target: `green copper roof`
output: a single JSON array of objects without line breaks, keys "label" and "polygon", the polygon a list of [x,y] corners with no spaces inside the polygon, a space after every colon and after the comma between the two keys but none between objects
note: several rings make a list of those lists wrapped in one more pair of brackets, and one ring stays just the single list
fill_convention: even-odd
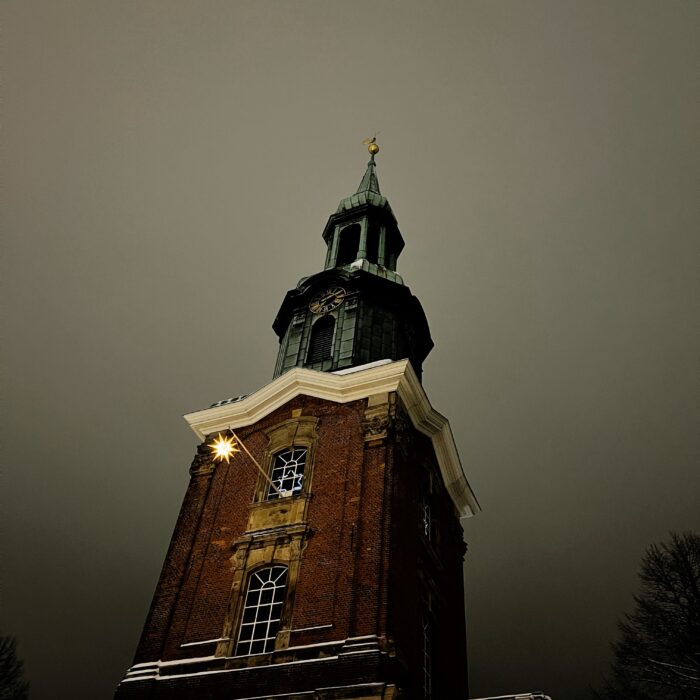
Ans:
[{"label": "green copper roof", "polygon": [[366,171],[358,188],[355,194],[359,194],[363,192],[373,192],[379,195],[381,194],[375,169],[376,169],[375,157],[372,153]]},{"label": "green copper roof", "polygon": [[375,169],[376,169],[374,154],[372,154],[365,173],[355,194],[341,200],[336,213],[340,213],[365,204],[371,204],[378,207],[385,208],[391,211],[388,201],[385,197],[381,195],[378,180]]}]

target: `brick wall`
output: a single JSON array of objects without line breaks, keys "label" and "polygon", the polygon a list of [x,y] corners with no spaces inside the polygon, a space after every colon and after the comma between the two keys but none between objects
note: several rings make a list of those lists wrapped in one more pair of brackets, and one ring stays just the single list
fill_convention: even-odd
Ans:
[{"label": "brick wall", "polygon": [[[341,405],[300,395],[256,424],[236,430],[252,454],[262,461],[267,445],[266,430],[299,414],[318,418],[314,466],[306,517],[309,533],[305,538],[294,593],[288,647],[263,656],[233,659],[216,656],[217,643],[193,644],[220,638],[231,601],[233,580],[232,544],[245,535],[259,474],[254,465],[241,453],[211,469],[207,444],[200,445],[191,468],[192,476],[133,663],[166,662],[158,680],[134,680],[120,684],[118,698],[237,698],[367,682],[401,686],[407,698],[422,698],[422,601],[429,588],[438,619],[439,642],[433,665],[442,693],[432,697],[467,697],[462,568],[463,547],[458,518],[439,476],[430,440],[399,419],[383,438],[365,435],[367,399]],[[421,480],[424,472],[433,474],[435,539],[430,545],[422,535],[420,525]]]}]

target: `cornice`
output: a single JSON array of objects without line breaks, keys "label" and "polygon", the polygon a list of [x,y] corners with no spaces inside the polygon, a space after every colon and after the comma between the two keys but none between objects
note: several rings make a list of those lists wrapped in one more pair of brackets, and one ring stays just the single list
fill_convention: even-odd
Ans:
[{"label": "cornice", "polygon": [[374,364],[339,373],[320,372],[304,368],[294,368],[255,392],[236,402],[189,413],[183,417],[201,440],[208,435],[230,428],[235,429],[253,424],[299,395],[305,395],[339,403],[344,403],[387,392],[397,392],[415,428],[431,438],[446,487],[460,515],[464,517],[476,514],[480,507],[464,473],[448,420],[434,409],[408,360]]}]

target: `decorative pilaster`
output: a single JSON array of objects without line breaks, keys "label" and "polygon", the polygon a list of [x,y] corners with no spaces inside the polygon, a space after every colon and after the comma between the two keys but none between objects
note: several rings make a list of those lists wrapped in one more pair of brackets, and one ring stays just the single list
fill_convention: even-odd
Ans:
[{"label": "decorative pilaster", "polygon": [[391,431],[396,437],[397,441],[401,440],[403,434],[410,425],[410,421],[399,401],[395,392],[370,396],[367,401],[367,405],[362,423],[365,442],[384,440]]}]

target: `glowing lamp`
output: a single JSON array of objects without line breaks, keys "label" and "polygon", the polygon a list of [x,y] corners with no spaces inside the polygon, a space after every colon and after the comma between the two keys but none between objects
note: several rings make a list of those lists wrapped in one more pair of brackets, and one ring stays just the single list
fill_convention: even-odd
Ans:
[{"label": "glowing lamp", "polygon": [[235,438],[228,436],[224,437],[220,433],[217,438],[209,447],[213,454],[212,456],[214,460],[229,462],[231,455],[241,451],[237,448]]}]

